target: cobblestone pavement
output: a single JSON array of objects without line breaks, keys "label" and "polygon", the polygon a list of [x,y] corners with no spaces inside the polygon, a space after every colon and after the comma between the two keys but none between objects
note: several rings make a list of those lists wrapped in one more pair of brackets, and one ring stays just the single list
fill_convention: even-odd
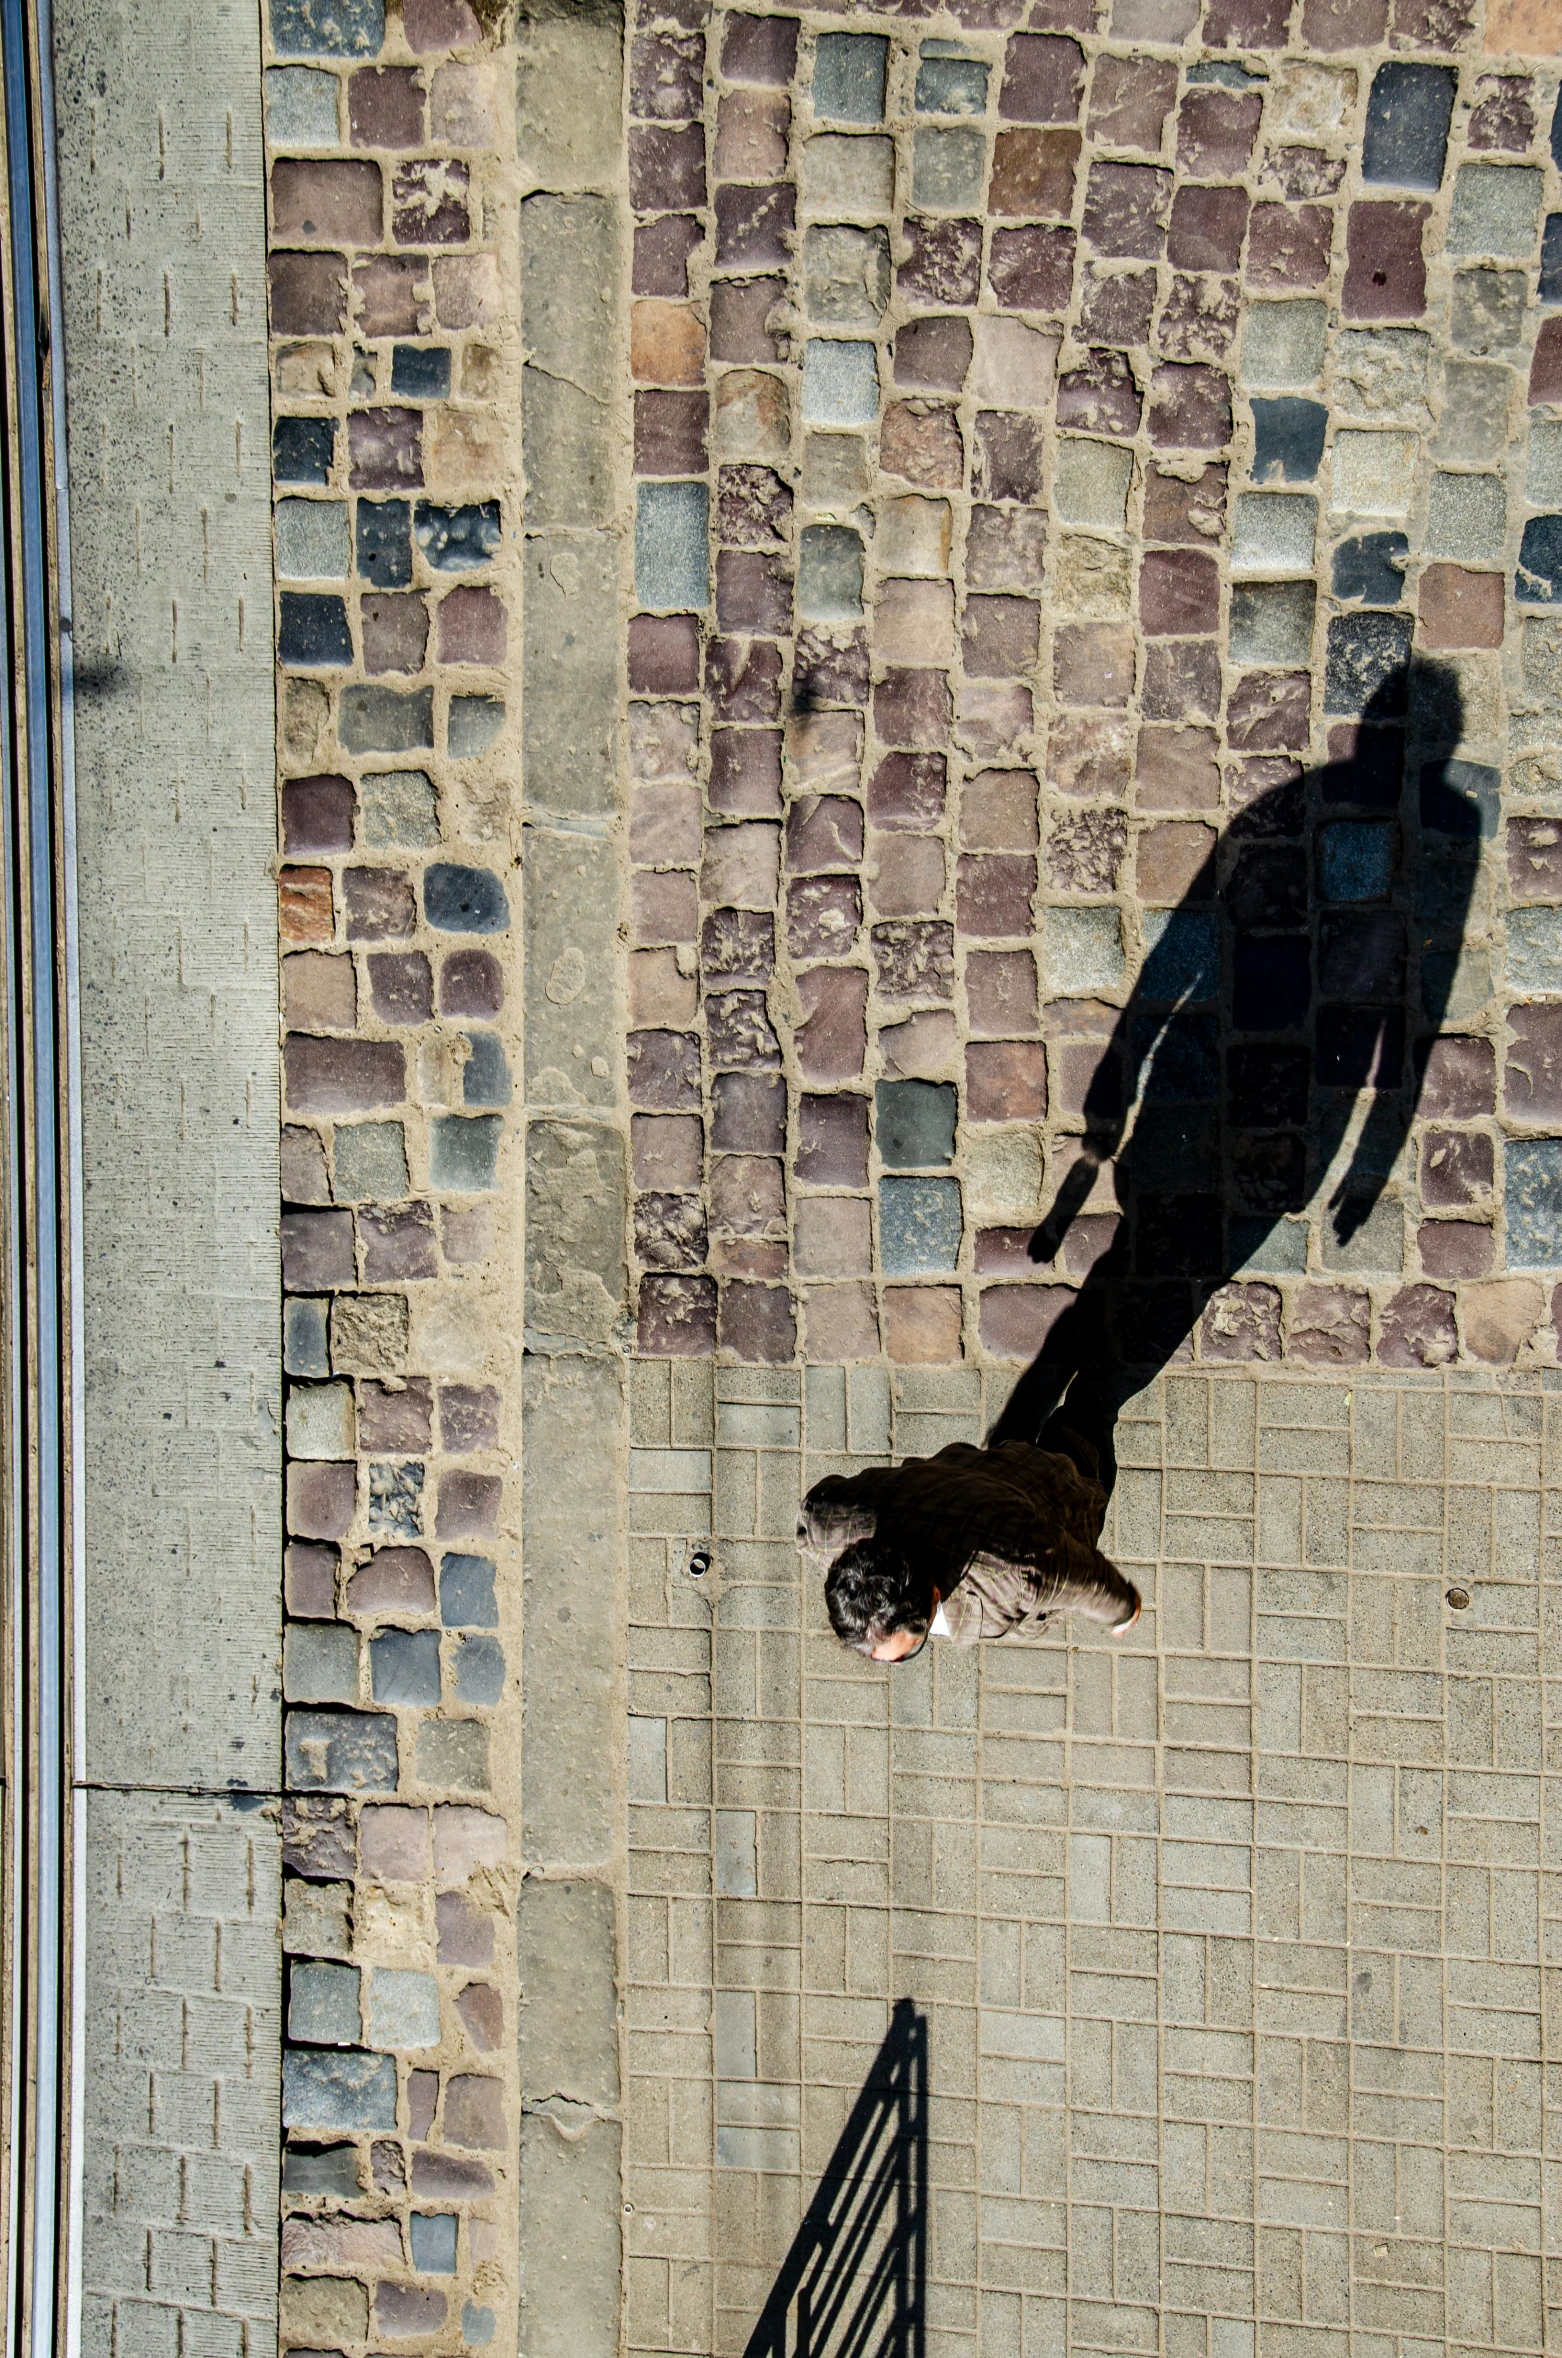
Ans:
[{"label": "cobblestone pavement", "polygon": [[[1116,1237],[1138,1280],[1198,1280],[1157,1310],[1206,1358],[1422,1366],[1556,1358],[1547,1279],[1557,1259],[1559,654],[1562,148],[1555,65],[1522,55],[1527,19],[1425,0],[1168,0],[1068,0],[960,5],[955,23],[841,31],[833,11],[762,15],[644,2],[629,59],[637,601],[626,632],[633,786],[629,1059],[642,1350],[933,1364],[1030,1356]],[[1113,1146],[1152,1063],[1120,1191],[1075,1165],[1087,1130]],[[1082,1218],[1042,1262],[1026,1253],[1034,1215],[1074,1171]],[[1350,1118],[1360,1090],[1378,1093],[1365,1133]],[[1174,1004],[1177,1053],[1155,1053]]]},{"label": "cobblestone pavement", "polygon": [[[1530,0],[960,0],[949,11],[536,5],[511,23],[485,0],[269,0],[266,51],[282,865],[288,1442],[284,2343],[297,2350],[486,2347],[607,2358],[622,2255],[636,2352],[740,2350],[900,1996],[929,2023],[930,2342],[1025,2358],[1069,2348],[1285,2358],[1544,2346],[1549,2080],[1542,2004],[1542,1421],[1556,1376],[1561,1130],[1562,160],[1555,30]],[[891,1682],[836,1650],[797,1584],[795,1505],[814,1472],[972,1437],[1120,1233],[1170,1365],[1125,1423],[1111,1543],[1151,1599],[1131,1642],[929,1656]],[[1103,1177],[1050,1264],[1028,1242],[1089,1132],[1111,1145],[1173,1006],[1185,1020],[1126,1151],[1127,1229]]]},{"label": "cobblestone pavement", "polygon": [[[631,2346],[640,2351],[740,2351],[899,1996],[926,2012],[931,2065],[929,2351],[1208,2353],[1547,2348],[1557,2331],[1547,2201],[1558,2131],[1545,1967],[1556,1938],[1548,1743],[1559,1430],[1553,1390],[1454,1377],[1358,1383],[1177,1371],[1128,1405],[1110,1544],[1146,1590],[1145,1616],[1129,1642],[939,1650],[892,1677],[843,1655],[799,1580],[790,1527],[800,1484],[883,1457],[977,1436],[984,1407],[975,1371],[763,1370],[641,1363],[634,1372],[627,2172]],[[689,1576],[690,1543],[710,1532],[715,1567],[703,1585]]]},{"label": "cobblestone pavement", "polygon": [[283,2347],[481,2346],[516,2335],[516,2035],[519,1727],[497,1735],[518,1629],[519,1287],[508,1118],[520,988],[512,949],[521,822],[511,789],[517,497],[510,448],[517,370],[515,119],[490,22],[458,0],[409,0],[389,18],[380,0],[270,0],[265,51],[285,1085],[281,1225],[288,1379],[283,1948],[287,1957],[281,2324]]}]

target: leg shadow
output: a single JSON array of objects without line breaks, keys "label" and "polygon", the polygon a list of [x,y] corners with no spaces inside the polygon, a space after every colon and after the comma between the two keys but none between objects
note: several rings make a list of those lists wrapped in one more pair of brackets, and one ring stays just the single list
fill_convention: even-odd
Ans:
[{"label": "leg shadow", "polygon": [[908,1997],[897,2000],[889,2029],[746,2347],[745,2358],[922,2358],[925,2336],[928,2111],[926,2019]]},{"label": "leg shadow", "polygon": [[[1485,998],[1460,967],[1483,839],[1496,831],[1497,774],[1454,757],[1464,722],[1457,678],[1446,665],[1400,660],[1329,731],[1329,761],[1313,770],[1274,756],[1232,765],[1232,815],[1176,909],[1146,912],[1147,956],[1082,1098],[1082,1132],[1028,1248],[1031,1260],[1083,1283],[1046,1304],[1055,1317],[991,1436],[1036,1439],[1081,1370],[1097,1423],[1188,1348],[1202,1320],[1204,1358],[1259,1361],[1280,1355],[1281,1294],[1266,1278],[1309,1274],[1326,1281],[1402,1268],[1405,1242],[1398,1202],[1384,1195],[1423,1095],[1435,1035]],[[1461,1275],[1457,1255],[1476,1241],[1451,1229],[1422,1248],[1427,1275]],[[1303,1214],[1334,1175],[1312,1262]],[[1341,1334],[1340,1358],[1361,1357],[1360,1337]],[[1116,1210],[1101,1208],[1109,1172]]]}]

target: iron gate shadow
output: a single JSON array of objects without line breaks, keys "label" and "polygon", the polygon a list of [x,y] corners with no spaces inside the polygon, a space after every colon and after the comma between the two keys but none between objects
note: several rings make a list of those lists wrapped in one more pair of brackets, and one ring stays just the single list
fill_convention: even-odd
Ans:
[{"label": "iron gate shadow", "polygon": [[925,2344],[928,2142],[927,2022],[909,1997],[896,2003],[888,2031],[745,2349],[745,2358],[923,2358]]}]

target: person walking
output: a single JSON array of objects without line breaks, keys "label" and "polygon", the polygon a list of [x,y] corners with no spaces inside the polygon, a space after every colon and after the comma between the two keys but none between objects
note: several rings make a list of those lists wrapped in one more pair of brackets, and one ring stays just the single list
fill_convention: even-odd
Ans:
[{"label": "person walking", "polygon": [[1078,1375],[1032,1441],[1013,1435],[1003,1418],[985,1447],[955,1442],[929,1457],[822,1480],[806,1495],[797,1536],[806,1559],[824,1573],[827,1610],[837,1637],[871,1659],[888,1663],[912,1659],[931,1635],[965,1647],[987,1640],[1040,1638],[1061,1614],[1072,1612],[1121,1633],[1133,1627],[1142,1608],[1139,1592],[1097,1548],[1105,1513],[1117,1399],[1107,1379]]}]

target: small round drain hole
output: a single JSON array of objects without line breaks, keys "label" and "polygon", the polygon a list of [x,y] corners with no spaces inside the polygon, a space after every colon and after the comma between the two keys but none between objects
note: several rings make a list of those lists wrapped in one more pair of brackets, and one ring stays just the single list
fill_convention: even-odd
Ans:
[{"label": "small round drain hole", "polygon": [[709,1551],[701,1549],[691,1554],[688,1565],[689,1576],[697,1579],[706,1576],[711,1568],[712,1559]]},{"label": "small round drain hole", "polygon": [[1446,1593],[1446,1601],[1449,1607],[1457,1611],[1467,1610],[1471,1602],[1471,1592],[1464,1586],[1454,1585]]}]

